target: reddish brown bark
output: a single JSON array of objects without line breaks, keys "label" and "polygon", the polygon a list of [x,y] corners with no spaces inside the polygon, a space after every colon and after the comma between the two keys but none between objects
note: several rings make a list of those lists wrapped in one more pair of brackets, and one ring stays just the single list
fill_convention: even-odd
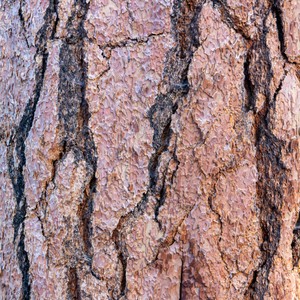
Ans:
[{"label": "reddish brown bark", "polygon": [[21,0],[0,3],[1,88],[0,171],[1,195],[0,214],[1,244],[0,268],[1,299],[300,299],[299,256],[299,200],[300,56],[299,27],[300,5],[297,0],[213,0],[101,1]]}]

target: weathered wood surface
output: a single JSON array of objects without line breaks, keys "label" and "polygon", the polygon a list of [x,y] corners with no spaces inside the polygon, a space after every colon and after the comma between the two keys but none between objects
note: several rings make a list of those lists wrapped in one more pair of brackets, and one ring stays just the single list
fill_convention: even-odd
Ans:
[{"label": "weathered wood surface", "polygon": [[146,0],[18,0],[2,0],[0,4],[0,139],[0,267],[1,299],[266,299],[300,299],[299,259],[300,255],[299,197],[300,71],[300,4],[299,0]]}]

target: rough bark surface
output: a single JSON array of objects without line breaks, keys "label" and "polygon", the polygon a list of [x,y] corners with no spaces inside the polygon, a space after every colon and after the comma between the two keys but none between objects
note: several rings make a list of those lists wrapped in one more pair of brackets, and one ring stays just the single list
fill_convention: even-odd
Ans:
[{"label": "rough bark surface", "polygon": [[300,203],[299,199],[300,71],[300,2],[295,0],[4,0],[0,2],[0,119],[0,285],[0,299],[288,299],[300,299]]}]

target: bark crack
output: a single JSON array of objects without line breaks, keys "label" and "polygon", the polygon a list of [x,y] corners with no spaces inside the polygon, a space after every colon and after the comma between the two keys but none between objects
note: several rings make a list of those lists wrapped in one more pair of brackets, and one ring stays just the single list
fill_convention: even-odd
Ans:
[{"label": "bark crack", "polygon": [[72,267],[68,269],[68,292],[67,299],[70,300],[81,300],[81,296],[79,280],[76,268]]},{"label": "bark crack", "polygon": [[184,260],[182,256],[181,261],[181,266],[180,277],[179,292],[179,300],[182,300],[184,296],[183,295],[183,286],[184,288],[183,284],[184,286],[183,282],[184,268]]},{"label": "bark crack", "polygon": [[299,65],[295,62],[291,61],[286,53],[285,33],[284,29],[283,18],[283,12],[281,6],[282,1],[280,0],[273,0],[275,1],[271,2],[272,8],[272,13],[276,20],[276,22],[278,37],[280,45],[280,51],[283,58],[286,62],[295,65]]},{"label": "bark crack", "polygon": [[241,25],[239,24],[239,20],[234,16],[232,16],[229,10],[229,8],[226,0],[212,0],[213,6],[214,7],[219,6],[222,17],[222,21],[226,24],[227,24],[229,28],[233,29],[236,33],[242,36],[246,41],[250,41],[252,39],[251,38]]},{"label": "bark crack", "polygon": [[285,43],[284,30],[282,16],[282,11],[280,3],[280,0],[275,0],[272,4],[272,11],[274,16],[276,20],[277,31],[278,33],[278,37],[280,44],[280,49],[282,57],[288,62],[289,62],[289,60],[285,52],[286,46],[285,48]]},{"label": "bark crack", "polygon": [[108,48],[111,50],[113,49],[126,47],[130,45],[144,44],[146,43],[153,38],[155,38],[160,37],[165,35],[165,32],[161,32],[157,33],[153,33],[148,35],[149,36],[134,38],[129,38],[122,40],[118,42],[112,43],[114,42],[103,44],[105,45],[98,45],[101,50],[106,51],[104,50]]},{"label": "bark crack", "polygon": [[258,64],[264,65],[266,74],[259,77],[258,73],[250,73],[255,80],[255,88],[260,90],[265,95],[265,101],[263,107],[258,112],[254,108],[255,125],[254,123],[256,142],[256,155],[258,175],[257,186],[257,192],[258,206],[260,210],[260,216],[259,216],[263,240],[261,247],[262,261],[257,270],[254,271],[252,281],[247,292],[251,299],[263,299],[269,288],[269,275],[279,244],[281,232],[281,207],[285,197],[287,197],[291,190],[291,184],[288,179],[287,174],[289,172],[282,161],[282,151],[286,145],[273,134],[271,126],[271,111],[276,107],[276,98],[281,88],[286,72],[281,80],[272,98],[270,88],[271,80],[273,76],[272,66],[266,41],[266,37],[268,30],[266,26],[266,21],[272,8],[271,6],[267,11],[261,32],[260,39],[253,49],[257,50],[260,55],[259,60],[252,62],[257,69]]},{"label": "bark crack", "polygon": [[252,81],[250,71],[250,51],[248,51],[246,57],[244,64],[244,86],[246,91],[246,95],[245,99],[246,99],[245,103],[245,107],[246,111],[254,110],[255,108],[256,97],[257,91],[256,93],[255,85]]},{"label": "bark crack", "polygon": [[213,176],[213,186],[208,197],[208,203],[209,207],[213,214],[215,214],[218,219],[218,222],[220,226],[220,236],[218,242],[218,249],[221,258],[228,273],[229,274],[231,274],[230,270],[225,259],[224,258],[224,254],[221,248],[221,247],[220,243],[223,237],[223,225],[222,216],[216,208],[213,202],[213,201],[216,197],[217,193],[217,189],[216,188],[219,180],[222,175],[225,176],[225,173],[228,173],[236,168],[238,168],[238,164],[233,161],[231,161],[228,165],[218,171],[218,173]]},{"label": "bark crack", "polygon": [[[29,270],[30,266],[27,252],[25,248],[25,226],[24,222],[26,217],[27,203],[26,198],[24,193],[25,189],[25,183],[23,173],[24,168],[26,164],[25,149],[25,143],[32,126],[37,105],[39,101],[46,71],[48,57],[47,42],[51,35],[53,28],[53,23],[55,19],[53,2],[50,2],[49,6],[46,11],[44,18],[44,24],[37,34],[36,50],[36,54],[34,55],[40,57],[40,63],[37,63],[35,74],[35,79],[36,83],[33,97],[29,99],[25,108],[23,115],[19,124],[14,130],[10,138],[7,155],[8,167],[9,174],[13,187],[16,203],[15,214],[13,219],[14,233],[14,242],[19,237],[17,248],[17,254],[19,266],[22,274],[22,290],[21,294],[23,299],[30,299],[30,292],[31,288],[29,274]],[[22,25],[24,27],[24,20],[22,12],[22,8],[20,5],[19,14]]]},{"label": "bark crack", "polygon": [[[166,92],[157,95],[155,104],[151,108],[148,113],[150,124],[154,131],[153,140],[152,144],[155,151],[151,157],[148,165],[149,179],[149,184],[146,192],[140,201],[133,210],[120,218],[119,223],[113,233],[116,248],[119,253],[119,259],[123,267],[123,273],[120,285],[120,293],[114,297],[117,299],[126,294],[126,272],[128,251],[127,250],[123,232],[133,219],[144,213],[145,207],[147,206],[150,195],[156,199],[156,204],[154,210],[154,218],[161,229],[161,224],[158,218],[160,208],[164,203],[166,187],[166,174],[169,164],[167,164],[167,168],[162,171],[163,177],[162,182],[162,186],[157,186],[158,180],[161,155],[168,150],[171,137],[174,134],[171,128],[172,117],[176,112],[183,99],[189,93],[188,70],[194,54],[199,46],[198,20],[202,7],[203,1],[187,1],[174,0],[173,11],[171,17],[172,27],[172,31],[175,37],[176,45],[171,49],[167,55],[163,76],[163,82],[166,88]],[[175,149],[171,154],[172,159],[176,162],[177,168],[171,177],[174,178],[179,162],[176,155],[176,146]]]},{"label": "bark crack", "polygon": [[132,11],[130,7],[130,1],[128,0],[126,0],[126,6],[129,17],[131,22],[134,22],[135,21]]},{"label": "bark crack", "polygon": [[[160,230],[162,229],[162,225],[160,220],[158,219],[159,213],[160,208],[164,205],[165,202],[167,187],[168,182],[171,187],[172,185],[175,177],[180,164],[180,162],[176,154],[177,144],[177,138],[176,138],[174,150],[172,152],[172,157],[169,159],[167,164],[165,168],[162,172],[162,184],[157,195],[157,202],[154,209],[154,218],[157,223],[158,223]],[[171,161],[174,161],[176,165],[175,169],[172,172],[168,181],[167,183],[167,180],[169,168]],[[156,186],[157,184],[157,180],[155,184]],[[158,169],[158,164],[157,167]]]},{"label": "bark crack", "polygon": [[20,0],[20,4],[18,12],[19,17],[21,24],[21,28],[22,26],[23,33],[26,43],[27,47],[30,48],[29,43],[27,37],[27,32],[25,24],[25,21],[22,9],[23,1],[24,0]]},{"label": "bark crack", "polygon": [[[59,59],[60,70],[59,75],[58,100],[59,112],[60,133],[62,137],[62,150],[59,161],[72,150],[75,155],[75,160],[84,160],[86,164],[87,179],[83,193],[83,197],[82,201],[78,206],[77,214],[79,221],[78,225],[81,241],[82,250],[80,257],[74,258],[76,266],[71,268],[76,268],[78,264],[87,264],[91,273],[95,278],[100,279],[92,270],[93,248],[91,239],[92,235],[92,223],[91,219],[93,212],[93,199],[96,192],[97,180],[96,176],[97,164],[97,159],[96,148],[89,125],[90,115],[88,102],[86,98],[87,72],[88,66],[85,60],[85,55],[84,51],[86,35],[84,24],[87,14],[90,5],[84,0],[75,0],[71,10],[71,15],[67,22],[67,37],[62,40],[62,45],[60,50]],[[80,293],[79,282],[76,286],[76,293]]]},{"label": "bark crack", "polygon": [[293,231],[293,238],[291,246],[292,250],[292,252],[293,266],[296,267],[298,266],[300,257],[300,213],[299,213],[297,222]]}]

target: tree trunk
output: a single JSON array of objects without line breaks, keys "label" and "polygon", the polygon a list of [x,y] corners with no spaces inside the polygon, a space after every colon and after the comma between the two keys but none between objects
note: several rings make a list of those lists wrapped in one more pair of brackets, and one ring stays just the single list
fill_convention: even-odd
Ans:
[{"label": "tree trunk", "polygon": [[1,299],[265,299],[300,299],[299,259],[300,255],[299,185],[300,83],[300,2],[296,0],[126,0],[18,0],[3,0],[0,4],[0,88],[1,92],[0,167],[0,224],[1,244],[0,267]]}]

